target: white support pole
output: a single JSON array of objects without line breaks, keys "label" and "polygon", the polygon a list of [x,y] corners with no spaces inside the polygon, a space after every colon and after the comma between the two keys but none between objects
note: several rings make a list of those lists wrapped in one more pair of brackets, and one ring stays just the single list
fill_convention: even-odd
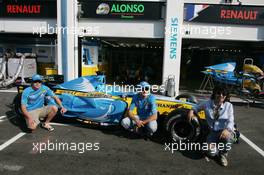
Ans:
[{"label": "white support pole", "polygon": [[75,78],[75,59],[79,59],[74,57],[74,47],[75,27],[75,20],[74,16],[75,6],[74,0],[70,0],[64,1],[66,0],[61,0],[61,12],[62,10],[61,17],[61,29],[58,30],[60,31],[62,38],[61,37],[62,62],[62,71],[64,76],[64,80],[67,81],[71,80]]},{"label": "white support pole", "polygon": [[[78,11],[78,1],[76,0],[74,2],[74,25],[77,32],[75,32],[74,37],[74,60],[75,64],[74,62],[75,67],[74,76],[76,78],[79,76],[78,71],[79,67],[78,66],[78,40],[79,30],[77,30],[78,28],[78,17],[77,19]],[[81,47],[80,45],[79,47]]]},{"label": "white support pole", "polygon": [[[58,68],[58,74],[61,75],[63,74],[62,67],[62,47],[61,42],[62,44],[62,38],[61,33],[60,31],[57,32],[57,36],[56,51],[57,61],[54,62],[57,62]],[[57,26],[56,26],[59,31],[59,27],[60,29],[61,27],[61,11],[62,13],[61,4],[61,0],[57,0]]]},{"label": "white support pole", "polygon": [[183,13],[184,5],[183,0],[167,0],[166,22],[164,45],[164,50],[163,71],[163,82],[164,84],[169,75],[173,75],[175,78],[175,85],[176,95],[180,94],[179,93],[180,70],[181,57],[182,41],[182,37],[180,33],[180,29],[183,23]]}]

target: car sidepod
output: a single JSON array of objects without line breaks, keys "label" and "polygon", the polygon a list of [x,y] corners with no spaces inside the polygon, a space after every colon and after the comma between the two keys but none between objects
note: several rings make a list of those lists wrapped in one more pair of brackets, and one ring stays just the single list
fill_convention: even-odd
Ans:
[{"label": "car sidepod", "polygon": [[68,94],[64,94],[60,95],[60,97],[64,106],[65,107],[66,107],[68,111],[63,115],[66,117],[73,117],[82,119],[87,120],[89,120],[101,123],[118,124],[122,118],[127,108],[127,103],[119,99],[108,98],[104,98],[98,97],[100,98],[82,97],[75,96]]}]

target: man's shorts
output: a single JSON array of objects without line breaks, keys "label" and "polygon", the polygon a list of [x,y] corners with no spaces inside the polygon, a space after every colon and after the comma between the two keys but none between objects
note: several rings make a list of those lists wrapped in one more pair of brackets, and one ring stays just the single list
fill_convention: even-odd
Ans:
[{"label": "man's shorts", "polygon": [[[30,115],[37,125],[40,123],[40,120],[38,119],[43,118],[47,117],[47,116],[51,111],[52,113],[52,106],[45,106],[41,108],[40,108],[30,111],[29,112]],[[27,126],[29,126],[28,121],[29,120],[26,120],[27,124]]]}]

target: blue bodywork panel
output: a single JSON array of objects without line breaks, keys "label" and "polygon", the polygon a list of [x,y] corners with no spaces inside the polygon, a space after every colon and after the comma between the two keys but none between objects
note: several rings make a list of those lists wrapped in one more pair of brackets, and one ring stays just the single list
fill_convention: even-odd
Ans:
[{"label": "blue bodywork panel", "polygon": [[[119,98],[111,98],[111,96],[121,96],[125,93],[114,91],[111,86],[106,86],[105,81],[105,75],[99,75],[97,76],[87,76],[78,78],[53,87],[53,89],[58,89],[89,93],[98,92],[110,95],[109,97],[97,97],[99,96],[91,97],[93,96],[86,97],[64,93],[58,95],[61,100],[63,105],[67,110],[63,117],[72,117],[81,119],[88,120],[100,123],[118,124],[122,118],[128,106],[126,102]],[[129,93],[128,96],[133,94]],[[108,89],[106,92],[106,87]]]}]

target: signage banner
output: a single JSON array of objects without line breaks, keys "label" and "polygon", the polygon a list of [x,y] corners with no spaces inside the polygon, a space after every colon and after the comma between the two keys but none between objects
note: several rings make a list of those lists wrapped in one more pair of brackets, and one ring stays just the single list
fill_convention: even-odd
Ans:
[{"label": "signage banner", "polygon": [[250,6],[226,5],[203,5],[189,4],[185,4],[185,9],[184,20],[188,22],[214,23],[223,24],[228,24],[249,25],[263,25],[264,23],[264,7]]},{"label": "signage banner", "polygon": [[161,19],[161,10],[164,3],[157,2],[153,2],[131,1],[89,1],[81,0],[82,13],[81,18],[99,18],[126,19],[134,19],[157,20]]},{"label": "signage banner", "polygon": [[176,91],[174,95],[178,95],[179,94],[180,72],[181,58],[182,46],[182,39],[181,30],[183,19],[183,14],[184,0],[167,0],[167,7],[165,25],[166,25],[165,29],[164,46],[163,69],[163,83],[165,84],[171,78],[173,78],[175,83],[175,89],[172,89]]},{"label": "signage banner", "polygon": [[0,17],[9,18],[56,18],[57,16],[57,9],[56,0],[45,0],[47,1],[41,0],[3,0],[1,1],[0,2]]}]

